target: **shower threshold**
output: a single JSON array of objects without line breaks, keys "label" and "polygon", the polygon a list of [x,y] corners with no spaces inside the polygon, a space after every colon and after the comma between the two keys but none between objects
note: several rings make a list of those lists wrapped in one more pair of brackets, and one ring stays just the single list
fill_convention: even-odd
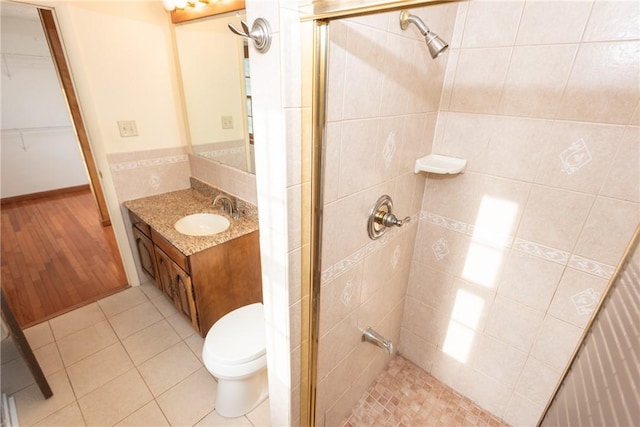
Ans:
[{"label": "shower threshold", "polygon": [[356,404],[341,427],[418,426],[474,426],[507,427],[509,426],[479,407],[466,397],[460,395],[411,362],[399,355],[391,359],[387,366]]}]

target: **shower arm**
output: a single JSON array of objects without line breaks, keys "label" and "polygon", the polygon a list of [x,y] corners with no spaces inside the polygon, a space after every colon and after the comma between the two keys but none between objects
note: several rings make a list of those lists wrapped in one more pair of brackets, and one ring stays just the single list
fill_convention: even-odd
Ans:
[{"label": "shower arm", "polygon": [[422,35],[426,37],[431,31],[421,19],[417,16],[412,14],[407,10],[403,10],[401,13],[401,27],[404,31],[408,26],[411,23],[415,24],[418,28]]}]

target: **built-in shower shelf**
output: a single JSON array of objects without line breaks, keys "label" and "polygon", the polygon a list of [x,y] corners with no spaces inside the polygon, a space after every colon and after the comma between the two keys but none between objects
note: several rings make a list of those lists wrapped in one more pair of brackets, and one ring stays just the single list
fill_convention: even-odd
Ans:
[{"label": "built-in shower shelf", "polygon": [[424,172],[439,174],[454,174],[463,173],[466,167],[467,161],[463,159],[445,156],[433,154],[431,154],[416,160],[414,170],[415,173]]}]

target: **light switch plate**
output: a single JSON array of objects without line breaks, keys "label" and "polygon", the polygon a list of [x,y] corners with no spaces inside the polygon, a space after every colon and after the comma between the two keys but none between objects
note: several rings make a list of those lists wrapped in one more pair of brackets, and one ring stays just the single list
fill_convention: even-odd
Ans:
[{"label": "light switch plate", "polygon": [[136,123],[133,119],[128,121],[117,121],[120,134],[121,137],[128,137],[137,136],[138,134],[137,130]]},{"label": "light switch plate", "polygon": [[222,125],[222,129],[232,129],[233,127],[233,116],[223,116],[221,117]]}]

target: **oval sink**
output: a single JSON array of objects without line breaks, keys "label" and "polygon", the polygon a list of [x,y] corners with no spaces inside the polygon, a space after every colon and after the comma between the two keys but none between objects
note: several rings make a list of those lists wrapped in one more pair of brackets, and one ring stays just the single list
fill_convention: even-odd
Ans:
[{"label": "oval sink", "polygon": [[209,213],[200,213],[185,216],[181,218],[174,224],[174,228],[179,232],[186,235],[195,236],[210,236],[224,231],[228,229],[230,225],[230,221],[225,217],[217,214]]}]

